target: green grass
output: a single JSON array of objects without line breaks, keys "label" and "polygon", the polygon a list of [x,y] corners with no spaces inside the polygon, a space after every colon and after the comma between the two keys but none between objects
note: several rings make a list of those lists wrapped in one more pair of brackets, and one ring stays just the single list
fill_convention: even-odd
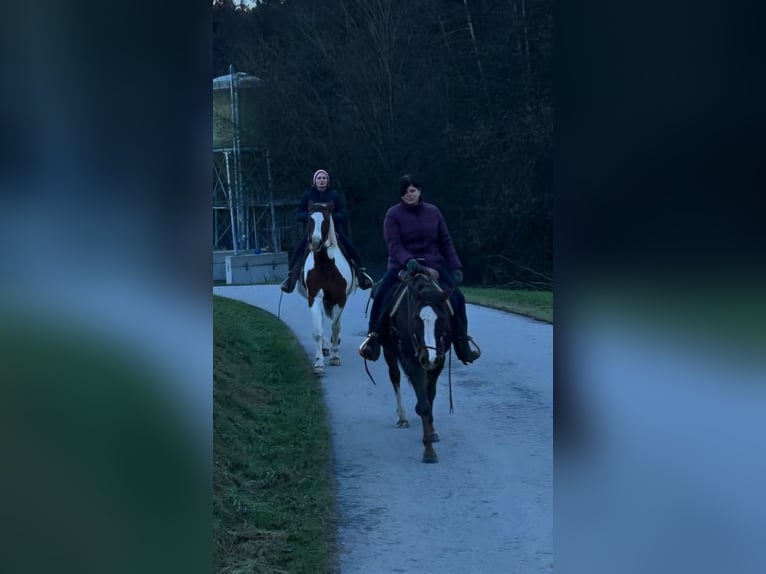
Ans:
[{"label": "green grass", "polygon": [[546,322],[553,323],[553,291],[514,290],[477,287],[461,287],[467,302],[473,304],[484,306],[528,316]]},{"label": "green grass", "polygon": [[220,574],[259,573],[321,574],[336,571],[334,547],[335,516],[328,421],[320,386],[311,371],[305,352],[286,326],[268,313],[240,302],[214,296],[214,486],[213,509],[214,570]]}]

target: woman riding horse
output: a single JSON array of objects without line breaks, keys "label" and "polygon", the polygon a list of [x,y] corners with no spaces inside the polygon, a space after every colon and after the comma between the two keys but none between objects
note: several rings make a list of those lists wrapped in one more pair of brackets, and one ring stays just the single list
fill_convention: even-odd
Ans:
[{"label": "woman riding horse", "polygon": [[[331,215],[334,208],[334,204],[314,204],[310,201],[308,206],[307,241],[310,249],[302,269],[303,281],[297,282],[298,292],[307,299],[312,318],[314,339],[316,344],[316,352],[314,362],[314,372],[321,375],[324,371],[324,355],[330,355],[330,366],[337,366],[341,365],[339,352],[340,346],[341,317],[349,297],[356,288],[356,283],[350,263],[340,248]],[[332,334],[328,345],[325,335],[325,319],[332,324]]]},{"label": "woman riding horse", "polygon": [[384,318],[382,311],[387,308],[400,271],[406,268],[411,274],[429,268],[438,272],[440,285],[451,292],[450,301],[454,310],[452,330],[454,334],[453,343],[457,357],[467,365],[480,357],[480,351],[471,349],[470,344],[473,340],[467,335],[468,324],[464,296],[457,287],[463,280],[462,264],[457,254],[442,213],[435,205],[424,202],[421,196],[422,186],[414,176],[406,175],[400,179],[399,188],[401,201],[387,211],[384,222],[384,237],[388,247],[388,269],[377,287],[369,320],[369,334],[359,349],[360,355],[367,360],[376,361],[380,354],[380,337]]},{"label": "woman riding horse", "polygon": [[[372,279],[365,273],[359,255],[351,243],[346,230],[346,219],[345,202],[340,194],[334,189],[329,187],[329,176],[327,171],[320,169],[314,173],[312,187],[303,195],[295,212],[295,218],[305,226],[309,216],[308,202],[317,203],[334,204],[332,215],[336,233],[342,248],[349,259],[357,277],[357,282],[360,289],[365,290],[371,288],[373,284]],[[288,275],[281,285],[282,291],[289,293],[293,291],[301,270],[307,245],[307,240],[305,236],[294,252],[289,265]]]}]

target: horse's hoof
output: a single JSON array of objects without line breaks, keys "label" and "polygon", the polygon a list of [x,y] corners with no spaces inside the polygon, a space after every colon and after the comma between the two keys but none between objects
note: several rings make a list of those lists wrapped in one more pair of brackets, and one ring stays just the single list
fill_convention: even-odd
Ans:
[{"label": "horse's hoof", "polygon": [[340,366],[341,363],[339,358],[333,358],[329,361],[329,365],[332,366]]},{"label": "horse's hoof", "polygon": [[438,462],[438,458],[435,452],[431,453],[424,453],[423,455],[422,462],[427,463],[434,463]]},{"label": "horse's hoof", "polygon": [[328,357],[330,353],[330,350],[325,348],[323,348],[322,351],[323,356]]},{"label": "horse's hoof", "polygon": [[399,420],[396,424],[397,428],[409,428],[410,426],[409,422],[407,420],[401,419],[403,420]]},{"label": "horse's hoof", "polygon": [[320,375],[324,374],[324,367],[322,366],[314,366],[313,371],[315,375]]},{"label": "horse's hoof", "polygon": [[439,434],[435,432],[430,435],[431,442],[439,442],[440,440]]}]

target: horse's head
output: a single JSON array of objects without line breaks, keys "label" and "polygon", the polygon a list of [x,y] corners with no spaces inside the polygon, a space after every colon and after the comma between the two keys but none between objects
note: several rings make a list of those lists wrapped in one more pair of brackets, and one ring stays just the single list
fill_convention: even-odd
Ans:
[{"label": "horse's head", "polygon": [[408,279],[408,286],[407,305],[399,310],[407,314],[408,329],[411,336],[412,350],[421,366],[426,370],[440,369],[444,366],[445,355],[448,351],[451,343],[451,330],[450,330],[452,310],[449,300],[451,291],[442,290],[440,286],[426,274],[417,274]]},{"label": "horse's head", "polygon": [[332,212],[334,208],[334,203],[318,203],[308,202],[309,217],[307,223],[307,230],[308,244],[312,252],[317,252],[334,241],[334,225],[332,219]]}]

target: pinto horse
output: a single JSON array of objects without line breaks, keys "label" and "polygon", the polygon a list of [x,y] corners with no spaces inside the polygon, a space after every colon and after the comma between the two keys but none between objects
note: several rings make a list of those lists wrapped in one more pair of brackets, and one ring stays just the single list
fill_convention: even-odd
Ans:
[{"label": "pinto horse", "polygon": [[397,426],[401,428],[409,427],[402,404],[400,385],[401,375],[399,365],[403,369],[417,396],[416,412],[421,418],[423,430],[423,462],[435,463],[438,459],[432,444],[440,439],[433,426],[433,405],[436,393],[436,386],[452,341],[451,321],[453,310],[448,299],[452,290],[444,290],[426,273],[410,275],[403,271],[400,275],[404,283],[395,293],[381,341],[390,379],[396,395],[398,420]]},{"label": "pinto horse", "polygon": [[[348,260],[341,251],[336,234],[332,215],[334,203],[308,203],[309,216],[307,224],[308,251],[297,287],[299,293],[307,299],[313,320],[313,336],[316,343],[316,352],[313,365],[315,374],[324,374],[324,356],[330,355],[329,365],[340,366],[339,348],[340,342],[341,316],[348,299],[355,290],[357,285],[355,276]],[[326,319],[331,323],[332,332],[329,350],[324,333],[324,323]]]}]

